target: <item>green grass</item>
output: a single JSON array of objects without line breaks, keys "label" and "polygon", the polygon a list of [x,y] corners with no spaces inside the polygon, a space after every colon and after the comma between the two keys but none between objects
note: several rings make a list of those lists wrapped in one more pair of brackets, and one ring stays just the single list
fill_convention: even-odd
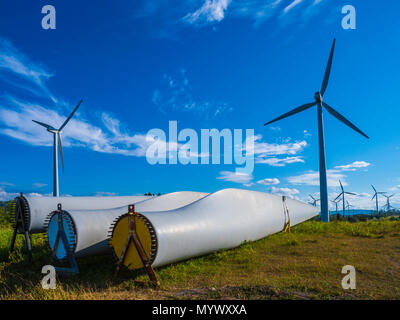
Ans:
[{"label": "green grass", "polygon": [[[134,280],[148,280],[143,272],[123,270],[118,278],[114,278],[115,260],[112,255],[78,259],[80,273],[78,276],[58,277],[57,290],[43,290],[40,285],[42,265],[51,264],[43,235],[33,235],[34,251],[34,261],[32,265],[25,259],[22,237],[18,239],[16,251],[9,257],[8,246],[11,235],[11,227],[0,227],[0,299],[188,299],[222,299],[400,299],[400,223],[398,219],[386,218],[381,220],[360,222],[335,221],[327,224],[316,221],[309,221],[293,228],[291,233],[279,233],[255,242],[243,243],[239,248],[215,252],[205,256],[155,269],[162,286],[158,289],[135,286]],[[357,273],[357,289],[348,291],[341,288],[342,267],[348,264],[355,266]]]}]

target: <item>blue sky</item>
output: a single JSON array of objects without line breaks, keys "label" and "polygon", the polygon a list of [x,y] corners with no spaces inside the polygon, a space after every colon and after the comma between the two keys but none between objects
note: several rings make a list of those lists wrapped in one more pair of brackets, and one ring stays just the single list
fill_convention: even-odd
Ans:
[{"label": "blue sky", "polygon": [[[312,101],[314,94],[320,87],[332,40],[336,36],[337,42],[330,82],[324,98],[333,107],[348,118],[372,138],[367,140],[325,112],[324,116],[329,189],[331,198],[338,192],[338,178],[344,182],[345,188],[358,194],[349,200],[357,207],[371,208],[371,182],[380,190],[400,194],[400,131],[398,127],[399,111],[397,94],[400,77],[398,56],[400,50],[398,13],[400,8],[398,1],[385,1],[384,5],[375,1],[283,0],[97,1],[95,5],[78,1],[16,1],[0,3],[0,147],[0,199],[12,198],[17,192],[48,194],[52,189],[52,136],[34,123],[33,119],[59,126],[81,98],[85,101],[63,132],[65,173],[60,172],[60,193],[71,195],[117,194],[122,195],[189,190],[211,192],[231,187],[286,194],[306,201],[309,193],[318,195],[318,158],[316,109],[311,109],[264,128],[264,123],[301,104]],[[150,129],[161,128],[167,132],[169,120],[178,120],[178,129],[191,128],[199,132],[203,128],[254,129],[256,161],[254,172],[246,177],[234,175],[235,165],[149,165],[145,157],[145,135]],[[42,6],[50,4],[56,8],[56,30],[45,30],[41,28]],[[356,30],[343,30],[341,8],[347,4],[354,5],[357,15]],[[395,195],[393,204],[400,205],[400,195]]]}]

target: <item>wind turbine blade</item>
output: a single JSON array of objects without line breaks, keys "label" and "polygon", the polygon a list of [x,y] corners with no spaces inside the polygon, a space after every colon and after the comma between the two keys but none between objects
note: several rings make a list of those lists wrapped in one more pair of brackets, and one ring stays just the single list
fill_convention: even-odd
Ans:
[{"label": "wind turbine blade", "polygon": [[61,136],[59,132],[57,133],[58,135],[58,141],[60,153],[60,155],[62,166],[63,171],[64,173],[64,168],[63,153],[62,147]]},{"label": "wind turbine blade", "polygon": [[34,122],[48,129],[54,129],[53,127],[47,124],[34,120],[31,120]]},{"label": "wind turbine blade", "polygon": [[375,200],[374,199],[377,195],[377,193],[375,193],[373,197],[372,196],[371,200]]},{"label": "wind turbine blade", "polygon": [[273,120],[268,122],[264,124],[264,126],[272,123],[277,121],[295,114],[303,111],[317,104],[318,103],[314,102],[312,103],[308,103],[300,106],[278,117]]},{"label": "wind turbine blade", "polygon": [[72,112],[62,125],[59,129],[59,131],[63,131],[62,130],[66,125],[72,117],[82,102],[84,100],[80,100],[79,102]]},{"label": "wind turbine blade", "polygon": [[323,105],[329,113],[348,126],[354,130],[368,139],[369,139],[369,137],[343,116],[327,104],[324,102],[322,102]]},{"label": "wind turbine blade", "polygon": [[323,80],[323,82],[321,88],[321,95],[323,96],[326,90],[329,80],[331,69],[333,57],[335,45],[336,38],[335,40],[334,38],[333,42],[329,57]]},{"label": "wind turbine blade", "polygon": [[343,192],[339,194],[335,199],[335,201],[340,198],[343,194]]},{"label": "wind turbine blade", "polygon": [[356,195],[358,194],[350,192],[345,192],[345,194]]},{"label": "wind turbine blade", "polygon": [[371,184],[372,187],[376,194],[376,190],[375,187]]},{"label": "wind turbine blade", "polygon": [[339,180],[340,186],[343,194],[344,191],[343,186],[340,179]]}]

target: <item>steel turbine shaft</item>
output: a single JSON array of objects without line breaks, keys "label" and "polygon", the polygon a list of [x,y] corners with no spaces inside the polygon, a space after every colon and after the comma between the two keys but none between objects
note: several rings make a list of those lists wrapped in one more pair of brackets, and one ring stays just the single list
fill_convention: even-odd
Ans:
[{"label": "steel turbine shaft", "polygon": [[306,110],[314,106],[317,106],[318,125],[319,149],[319,170],[320,186],[321,208],[321,219],[325,222],[329,222],[328,200],[327,185],[325,150],[323,123],[323,108],[336,118],[360,134],[369,139],[369,137],[352,123],[342,115],[322,100],[328,85],[332,64],[336,40],[334,38],[333,42],[320,91],[316,92],[314,95],[314,102],[307,103],[300,106],[264,124],[267,125]]},{"label": "steel turbine shaft", "polygon": [[48,132],[53,134],[53,197],[59,197],[59,192],[58,169],[58,151],[60,151],[60,155],[62,166],[63,172],[64,170],[63,150],[62,148],[61,133],[64,128],[70,120],[82,102],[81,99],[69,116],[60,127],[61,128],[57,129],[52,126],[39,121],[33,120],[32,121],[46,128]]}]

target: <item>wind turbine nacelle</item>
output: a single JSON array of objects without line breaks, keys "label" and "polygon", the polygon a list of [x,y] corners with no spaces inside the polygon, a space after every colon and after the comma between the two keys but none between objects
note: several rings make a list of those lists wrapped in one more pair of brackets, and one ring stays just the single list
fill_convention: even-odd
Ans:
[{"label": "wind turbine nacelle", "polygon": [[322,96],[320,92],[316,92],[314,96],[317,103],[318,101],[318,103],[322,102]]}]

